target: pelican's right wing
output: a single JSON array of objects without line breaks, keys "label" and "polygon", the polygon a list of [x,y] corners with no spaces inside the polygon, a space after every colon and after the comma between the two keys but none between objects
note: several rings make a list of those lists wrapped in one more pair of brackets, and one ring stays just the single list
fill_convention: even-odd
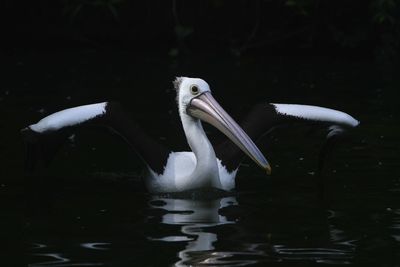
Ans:
[{"label": "pelican's right wing", "polygon": [[31,125],[21,130],[26,147],[26,171],[33,171],[36,165],[40,163],[48,164],[65,141],[73,134],[81,128],[91,127],[95,126],[109,129],[123,138],[139,155],[154,172],[162,173],[170,151],[147,135],[144,132],[135,121],[131,120],[122,109],[120,104],[115,102],[105,102],[75,107],[67,109],[54,113]]},{"label": "pelican's right wing", "polygon": [[[325,127],[328,131],[327,140],[320,154],[320,164],[321,168],[327,151],[331,149],[336,138],[347,129],[358,126],[359,122],[350,115],[344,112],[328,108],[315,106],[294,104],[261,103],[255,106],[245,118],[240,125],[246,133],[250,136],[252,140],[256,142],[277,127],[281,126],[297,124],[309,124],[315,127]],[[229,172],[237,169],[244,156],[242,152],[233,144],[229,140],[225,140],[216,147],[216,152],[217,156],[228,169]]]}]

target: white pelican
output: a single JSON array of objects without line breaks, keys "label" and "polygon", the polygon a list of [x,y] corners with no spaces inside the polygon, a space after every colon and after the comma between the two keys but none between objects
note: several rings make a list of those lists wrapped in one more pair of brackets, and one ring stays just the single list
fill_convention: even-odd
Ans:
[{"label": "white pelican", "polygon": [[[160,144],[144,133],[142,129],[123,112],[119,104],[114,102],[106,102],[70,108],[54,113],[27,127],[22,130],[27,149],[27,158],[26,167],[29,172],[33,171],[36,164],[40,161],[47,163],[58,149],[61,142],[75,132],[78,128],[93,125],[99,125],[104,126],[119,134],[140,156],[146,164],[149,171],[144,182],[151,193],[171,193],[203,188],[214,188],[229,191],[235,189],[235,178],[244,153],[269,174],[272,170],[268,162],[252,140],[257,140],[274,126],[293,121],[311,121],[329,125],[331,134],[337,133],[348,127],[355,127],[360,123],[349,115],[341,111],[315,106],[283,104],[262,104],[256,105],[240,126],[228,115],[212,96],[209,85],[203,80],[198,78],[179,77],[173,82],[177,93],[177,100],[179,113],[187,141],[192,151],[176,152],[172,151]],[[230,139],[223,142],[214,148],[203,129],[201,121],[209,123],[225,134]]]}]

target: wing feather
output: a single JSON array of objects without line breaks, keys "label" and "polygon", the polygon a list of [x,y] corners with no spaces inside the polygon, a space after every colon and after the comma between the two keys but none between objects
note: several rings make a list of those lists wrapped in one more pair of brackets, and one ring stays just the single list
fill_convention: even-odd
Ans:
[{"label": "wing feather", "polygon": [[[285,104],[264,103],[255,105],[240,125],[247,134],[257,143],[267,134],[280,126],[299,124],[311,124],[315,127],[326,127],[328,131],[327,139],[340,135],[348,129],[359,125],[359,121],[354,118],[350,115],[344,112],[328,108],[315,106],[294,104]],[[243,152],[229,140],[226,139],[216,146],[216,154],[228,171],[233,171],[237,169],[244,158]]]},{"label": "wing feather", "polygon": [[56,112],[25,128],[21,130],[26,146],[26,169],[31,172],[40,161],[48,165],[54,156],[68,137],[83,128],[93,127],[98,128],[107,128],[121,137],[132,147],[152,170],[157,173],[162,173],[170,151],[166,148],[147,135],[136,122],[129,117],[123,110],[120,104],[116,102],[104,102],[100,103],[75,107]]}]

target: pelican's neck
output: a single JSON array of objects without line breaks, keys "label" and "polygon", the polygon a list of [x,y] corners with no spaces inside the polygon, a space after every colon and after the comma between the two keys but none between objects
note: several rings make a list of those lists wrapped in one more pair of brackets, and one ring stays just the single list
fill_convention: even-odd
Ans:
[{"label": "pelican's neck", "polygon": [[216,158],[214,150],[208,138],[205,133],[200,120],[191,117],[185,114],[181,116],[183,126],[187,141],[191,149],[194,153],[196,157],[197,162],[197,166],[200,165],[201,166],[208,163],[210,161],[216,162]]},{"label": "pelican's neck", "polygon": [[[218,167],[215,153],[211,143],[210,142],[205,133],[200,120],[194,118],[190,116],[185,113],[180,113],[182,122],[187,141],[196,158],[196,166],[193,172],[190,176],[189,180],[192,180],[191,183],[208,183],[212,186],[218,187],[219,179],[211,179],[216,175],[218,176]],[[205,184],[201,185],[204,186]]]}]

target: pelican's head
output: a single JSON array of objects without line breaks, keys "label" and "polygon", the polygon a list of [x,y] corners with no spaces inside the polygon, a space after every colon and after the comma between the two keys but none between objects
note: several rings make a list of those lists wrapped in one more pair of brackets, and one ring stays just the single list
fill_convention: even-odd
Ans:
[{"label": "pelican's head", "polygon": [[179,77],[174,81],[174,85],[177,92],[177,101],[180,114],[185,114],[190,115],[187,113],[187,109],[192,99],[206,92],[211,92],[208,83],[203,80],[198,78]]},{"label": "pelican's head", "polygon": [[247,155],[261,167],[266,170],[269,175],[271,171],[271,167],[261,152],[250,138],[244,131],[228,114],[218,103],[213,97],[208,84],[204,80],[197,78],[179,77],[174,81],[174,85],[177,91],[177,98],[180,114],[185,114],[195,119],[199,119],[211,124],[223,133],[233,142]]}]

